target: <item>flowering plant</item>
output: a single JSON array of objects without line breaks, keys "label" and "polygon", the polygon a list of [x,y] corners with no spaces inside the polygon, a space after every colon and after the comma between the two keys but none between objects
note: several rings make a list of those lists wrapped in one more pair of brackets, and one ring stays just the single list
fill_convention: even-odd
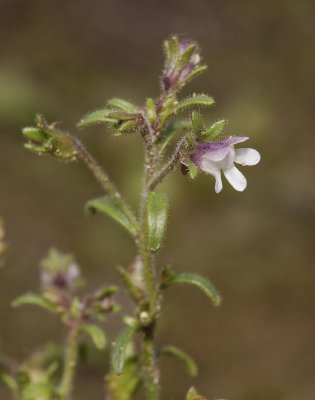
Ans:
[{"label": "flowering plant", "polygon": [[[119,275],[134,304],[134,313],[123,318],[124,327],[112,345],[110,370],[106,377],[106,396],[112,400],[131,400],[142,387],[147,400],[156,400],[160,398],[161,388],[158,358],[164,355],[175,357],[182,362],[192,376],[196,375],[197,367],[193,359],[180,349],[172,345],[167,345],[157,350],[155,344],[155,332],[159,317],[163,309],[163,293],[174,285],[192,285],[202,290],[215,307],[220,304],[221,296],[209,280],[195,273],[178,273],[169,266],[163,268],[157,267],[156,256],[164,241],[169,211],[168,197],[164,193],[157,191],[159,184],[179,165],[193,180],[200,170],[215,177],[215,192],[222,191],[221,170],[235,190],[242,191],[246,186],[246,179],[234,164],[256,165],[261,157],[255,149],[233,147],[237,144],[246,141],[247,137],[234,136],[224,137],[222,133],[226,122],[222,120],[206,125],[198,109],[202,107],[211,107],[214,103],[213,98],[205,94],[194,94],[183,99],[179,97],[180,90],[193,78],[206,70],[206,66],[202,65],[199,46],[193,41],[180,39],[174,36],[164,42],[165,62],[161,80],[161,95],[156,99],[148,98],[143,107],[119,98],[109,99],[107,106],[85,115],[78,124],[79,129],[102,123],[116,138],[128,135],[141,135],[144,144],[145,154],[140,213],[136,213],[117,189],[105,171],[75,135],[63,131],[54,123],[48,123],[43,116],[37,115],[34,126],[22,129],[26,141],[25,147],[37,154],[47,154],[68,162],[82,161],[92,173],[104,190],[104,196],[89,201],[86,207],[90,212],[104,214],[116,221],[129,233],[136,246],[135,259],[128,268],[118,267]],[[21,400],[42,399],[67,400],[71,399],[76,367],[79,361],[79,342],[88,334],[97,348],[102,349],[107,345],[104,331],[100,324],[107,314],[119,311],[119,306],[113,298],[118,288],[111,286],[106,286],[81,298],[77,293],[77,287],[83,285],[79,268],[73,257],[52,249],[41,263],[40,293],[27,293],[14,301],[13,305],[35,304],[59,316],[67,331],[67,339],[63,357],[58,353],[51,357],[51,349],[43,349],[35,369],[28,360],[11,368],[4,366],[1,373],[2,379],[10,388],[15,398]],[[193,388],[188,391],[186,400],[203,399]],[[179,118],[183,111],[190,111],[190,119]]]}]

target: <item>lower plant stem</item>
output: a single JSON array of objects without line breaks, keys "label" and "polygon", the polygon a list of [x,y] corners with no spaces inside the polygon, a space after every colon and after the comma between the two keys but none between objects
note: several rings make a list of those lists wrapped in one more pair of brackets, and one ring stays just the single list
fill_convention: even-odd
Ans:
[{"label": "lower plant stem", "polygon": [[143,336],[142,361],[144,372],[145,383],[146,395],[147,400],[159,400],[159,373],[158,369],[156,365],[156,358],[154,346],[154,324],[148,327],[143,331],[144,338]]},{"label": "lower plant stem", "polygon": [[59,390],[60,398],[62,400],[70,400],[73,386],[74,375],[75,373],[75,368],[77,364],[78,348],[79,324],[76,320],[70,328],[68,336],[65,358],[64,368]]}]

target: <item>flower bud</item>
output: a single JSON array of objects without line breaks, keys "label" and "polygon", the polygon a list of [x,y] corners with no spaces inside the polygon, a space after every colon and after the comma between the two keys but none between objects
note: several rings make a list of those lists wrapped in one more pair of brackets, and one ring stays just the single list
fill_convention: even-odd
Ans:
[{"label": "flower bud", "polygon": [[74,261],[72,256],[70,255],[63,254],[54,249],[51,249],[47,257],[42,261],[41,266],[41,283],[44,289],[55,289],[63,291],[68,290],[75,288],[78,284],[80,280],[80,270],[78,266]]},{"label": "flower bud", "polygon": [[183,40],[179,40],[175,35],[169,40],[167,40],[164,44],[166,55],[166,59],[162,79],[162,88],[167,92],[170,90],[178,90],[190,79],[199,68],[201,59],[198,46],[196,42],[187,39]]}]

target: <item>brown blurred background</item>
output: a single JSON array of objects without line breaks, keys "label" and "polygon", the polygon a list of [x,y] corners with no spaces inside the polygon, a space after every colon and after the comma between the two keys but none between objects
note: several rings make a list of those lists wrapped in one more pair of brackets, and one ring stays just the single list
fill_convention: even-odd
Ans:
[{"label": "brown blurred background", "polygon": [[[172,33],[186,34],[200,43],[209,71],[189,85],[189,91],[204,91],[216,97],[217,105],[208,112],[209,120],[224,117],[229,119],[227,134],[249,135],[252,139],[247,143],[262,153],[262,164],[245,170],[249,186],[244,193],[235,192],[226,182],[222,194],[214,194],[214,183],[209,176],[201,176],[197,182],[190,182],[177,171],[166,183],[172,202],[168,241],[160,257],[161,263],[171,262],[177,271],[197,271],[209,277],[221,291],[225,301],[220,309],[214,309],[202,294],[191,288],[173,288],[166,296],[158,336],[159,343],[176,344],[191,353],[200,364],[200,374],[196,380],[188,379],[181,366],[170,360],[162,361],[163,399],[182,399],[188,387],[194,383],[206,397],[239,400],[313,400],[315,396],[315,331],[314,206],[315,190],[312,184],[315,178],[313,129],[315,56],[314,49],[315,2],[311,0],[274,0],[230,1],[224,0],[114,1],[0,0],[0,140],[0,213],[6,221],[10,249],[5,268],[0,270],[0,351],[22,360],[48,340],[62,341],[62,329],[54,317],[34,308],[12,311],[9,301],[23,292],[38,287],[38,262],[51,245],[75,253],[91,289],[103,282],[119,282],[114,269],[116,264],[127,265],[135,253],[128,236],[114,223],[102,216],[87,219],[82,208],[86,201],[102,193],[90,175],[81,164],[64,164],[47,157],[40,158],[24,151],[20,128],[32,124],[35,112],[42,112],[51,120],[62,120],[64,128],[71,130],[84,113],[103,105],[109,97],[120,96],[141,104],[145,97],[158,95],[158,78],[162,63],[161,42]],[[82,132],[80,136],[118,182],[121,189],[136,204],[142,161],[142,151],[139,138],[113,139],[101,127]],[[75,400],[103,398],[102,376],[108,365],[108,357],[92,350],[88,362],[80,368]],[[107,321],[108,335],[111,339],[119,327],[119,317]],[[8,399],[8,392],[0,390],[0,400]],[[128,306],[127,296],[122,293],[119,299]]]}]

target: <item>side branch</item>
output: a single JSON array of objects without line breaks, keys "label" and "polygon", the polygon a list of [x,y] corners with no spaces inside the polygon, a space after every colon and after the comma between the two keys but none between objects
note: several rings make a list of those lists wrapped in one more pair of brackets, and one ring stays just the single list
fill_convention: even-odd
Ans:
[{"label": "side branch", "polygon": [[159,172],[152,180],[149,184],[149,191],[153,191],[158,184],[174,169],[180,160],[180,157],[183,150],[186,144],[186,138],[184,137],[178,142],[176,147],[173,153],[168,161]]},{"label": "side branch", "polygon": [[90,154],[81,142],[77,139],[75,139],[75,144],[78,156],[92,172],[99,183],[104,190],[109,196],[121,209],[130,219],[132,221],[136,224],[138,223],[135,215],[129,206],[121,195],[116,188],[108,176],[92,155]]}]

